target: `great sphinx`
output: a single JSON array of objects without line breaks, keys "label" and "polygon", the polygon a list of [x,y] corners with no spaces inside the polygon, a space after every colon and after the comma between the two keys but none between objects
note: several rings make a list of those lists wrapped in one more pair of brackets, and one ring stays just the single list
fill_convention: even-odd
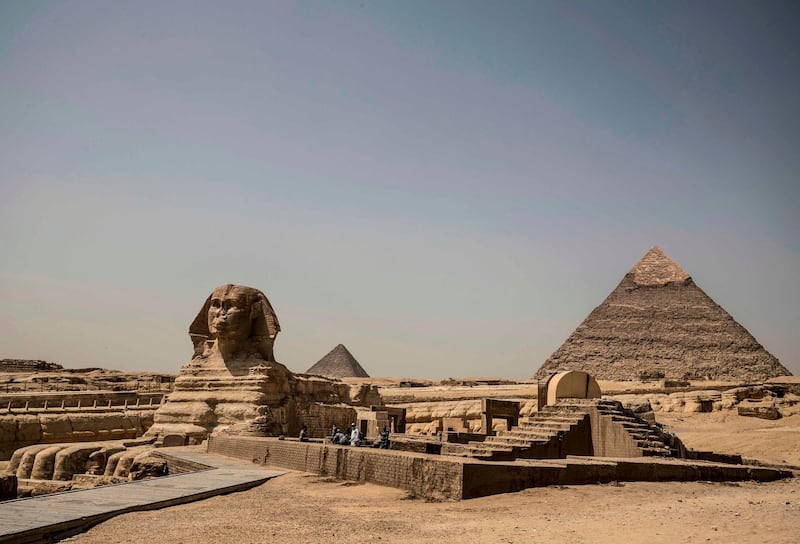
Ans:
[{"label": "great sphinx", "polygon": [[156,413],[148,435],[182,434],[188,436],[191,442],[198,442],[214,431],[262,436],[295,435],[302,426],[312,421],[326,426],[329,420],[342,419],[353,404],[381,403],[375,391],[360,391],[352,396],[348,386],[339,381],[320,377],[293,373],[274,359],[274,345],[280,326],[276,313],[264,293],[255,288],[228,284],[216,288],[206,300],[188,330],[194,347],[192,359],[182,367],[173,391]]}]

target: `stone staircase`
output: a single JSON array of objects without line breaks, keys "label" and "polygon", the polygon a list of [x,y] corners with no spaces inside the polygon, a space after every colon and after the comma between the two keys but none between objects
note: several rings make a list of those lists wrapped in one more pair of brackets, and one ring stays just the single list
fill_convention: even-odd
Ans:
[{"label": "stone staircase", "polygon": [[562,444],[567,434],[580,424],[588,424],[589,411],[588,406],[548,406],[538,413],[508,430],[500,431],[494,436],[488,436],[484,442],[472,441],[465,445],[460,451],[447,453],[487,460],[511,460],[519,458],[562,458]]},{"label": "stone staircase", "polygon": [[648,422],[622,406],[618,401],[601,399],[563,399],[555,405],[546,406],[538,413],[508,430],[500,431],[495,436],[487,436],[484,442],[474,441],[460,445],[448,445],[442,449],[442,453],[493,461],[501,461],[519,459],[543,459],[564,458],[568,455],[592,455],[591,422],[593,410],[596,418],[602,418],[624,432],[636,447],[631,446],[630,450],[639,451],[641,456],[674,457],[678,452],[677,439],[662,430],[659,426]]},{"label": "stone staircase", "polygon": [[624,408],[620,402],[606,399],[596,401],[597,410],[601,417],[607,417],[622,426],[629,436],[633,439],[643,456],[674,457],[677,453],[669,445],[673,437],[664,432],[657,424],[653,424],[639,417],[629,409]]}]

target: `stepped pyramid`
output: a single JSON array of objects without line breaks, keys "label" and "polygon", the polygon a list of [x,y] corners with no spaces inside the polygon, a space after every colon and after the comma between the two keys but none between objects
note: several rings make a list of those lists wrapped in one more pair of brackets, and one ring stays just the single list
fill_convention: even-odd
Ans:
[{"label": "stepped pyramid", "polygon": [[690,276],[658,247],[652,247],[634,266],[611,293],[578,327],[538,370],[534,377],[540,378],[555,370],[583,370],[599,380],[632,380],[643,378],[742,381],[762,381],[768,378],[792,374],[757,342],[752,335],[696,285]]},{"label": "stepped pyramid", "polygon": [[314,365],[305,372],[308,374],[313,374],[336,378],[349,377],[370,377],[367,373],[354,357],[343,344],[339,344],[334,348]]}]

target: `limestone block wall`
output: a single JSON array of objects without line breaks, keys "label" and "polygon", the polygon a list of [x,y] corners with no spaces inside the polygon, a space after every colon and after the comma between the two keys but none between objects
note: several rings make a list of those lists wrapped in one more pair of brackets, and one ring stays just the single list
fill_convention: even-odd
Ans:
[{"label": "limestone block wall", "polygon": [[[470,432],[486,432],[482,429],[481,416],[481,399],[407,403],[390,405],[406,409],[406,433],[411,434],[428,434],[440,431],[439,422],[444,418],[454,418],[465,421]],[[512,399],[506,399],[520,402],[520,417],[531,417],[537,410],[537,401],[533,399]],[[504,420],[496,420],[495,430],[506,428]]]},{"label": "limestone block wall", "polygon": [[610,417],[605,417],[593,406],[589,411],[591,426],[591,430],[593,455],[599,457],[643,457],[642,451],[621,424],[613,421]]},{"label": "limestone block wall", "polygon": [[148,406],[136,407],[89,408],[85,410],[65,409],[53,409],[22,412],[0,413],[0,460],[8,460],[16,449],[29,445],[97,441],[139,437],[153,424],[153,415],[157,406]]},{"label": "limestone block wall", "polygon": [[351,423],[356,423],[356,411],[353,407],[344,405],[329,405],[316,403],[311,404],[300,410],[298,416],[300,425],[307,424],[309,436],[313,438],[320,438],[329,436],[334,423],[341,429],[347,429]]},{"label": "limestone block wall", "polygon": [[362,481],[405,489],[421,497],[451,499],[461,499],[463,486],[463,461],[457,458],[439,458],[405,452],[292,441],[282,441],[272,438],[259,438],[225,435],[211,435],[208,444],[209,452],[276,466],[345,480]]},{"label": "limestone block wall", "polygon": [[135,405],[159,405],[164,395],[158,392],[140,394],[136,391],[96,391],[86,392],[64,391],[62,392],[46,392],[0,393],[0,413],[17,410],[56,408],[78,408]]},{"label": "limestone block wall", "polygon": [[55,363],[50,363],[43,360],[6,359],[0,359],[0,372],[25,372],[48,371],[54,371],[63,370],[63,366]]}]

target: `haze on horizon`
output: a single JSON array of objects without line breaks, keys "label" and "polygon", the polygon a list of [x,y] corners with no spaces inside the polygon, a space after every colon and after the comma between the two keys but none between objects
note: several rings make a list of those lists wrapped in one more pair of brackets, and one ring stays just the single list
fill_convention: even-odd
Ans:
[{"label": "haze on horizon", "polygon": [[187,328],[213,287],[226,283],[250,285],[266,292],[284,328],[276,342],[276,358],[297,372],[306,369],[342,342],[372,376],[529,378],[652,245],[658,245],[793,373],[800,374],[800,152],[800,9],[796,2],[452,2],[34,2],[10,0],[0,3],[0,191],[0,357],[36,358],[76,367],[176,372],[192,355]]}]

